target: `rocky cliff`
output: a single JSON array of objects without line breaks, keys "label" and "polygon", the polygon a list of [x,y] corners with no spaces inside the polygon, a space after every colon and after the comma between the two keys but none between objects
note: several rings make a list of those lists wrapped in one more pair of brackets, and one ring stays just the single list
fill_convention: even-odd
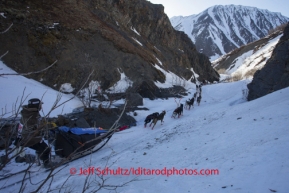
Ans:
[{"label": "rocky cliff", "polygon": [[0,54],[10,51],[2,59],[6,65],[21,73],[35,71],[46,67],[57,60],[56,64],[44,73],[29,75],[34,79],[56,89],[65,83],[71,83],[74,88],[79,88],[90,72],[94,70],[91,80],[99,81],[102,89],[108,89],[120,80],[122,73],[133,82],[132,87],[138,91],[144,85],[149,88],[155,89],[155,82],[165,82],[166,71],[186,80],[196,81],[193,71],[199,75],[198,80],[202,81],[206,80],[212,82],[219,79],[219,75],[211,66],[209,59],[204,55],[197,52],[196,48],[185,33],[175,31],[165,13],[163,5],[156,5],[144,0],[50,0],[43,1],[31,0],[16,1],[0,0],[0,31],[4,31],[9,25],[14,24],[6,33],[0,34],[1,41]]},{"label": "rocky cliff", "polygon": [[284,30],[284,34],[280,39],[280,40],[273,51],[271,58],[270,58],[262,69],[256,72],[252,81],[248,86],[249,92],[248,96],[248,100],[253,100],[275,91],[282,89],[289,86],[289,29],[289,22]]}]

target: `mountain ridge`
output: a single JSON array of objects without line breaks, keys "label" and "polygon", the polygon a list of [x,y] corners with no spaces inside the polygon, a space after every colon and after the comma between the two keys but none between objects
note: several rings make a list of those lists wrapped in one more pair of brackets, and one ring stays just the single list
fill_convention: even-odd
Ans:
[{"label": "mountain ridge", "polygon": [[170,18],[173,27],[177,30],[185,32],[196,46],[197,50],[208,56],[212,61],[236,48],[254,41],[266,36],[269,30],[273,29],[278,26],[287,22],[289,18],[281,15],[281,13],[271,12],[270,11],[253,7],[237,5],[215,5],[196,15],[186,16],[187,17],[178,16]]}]

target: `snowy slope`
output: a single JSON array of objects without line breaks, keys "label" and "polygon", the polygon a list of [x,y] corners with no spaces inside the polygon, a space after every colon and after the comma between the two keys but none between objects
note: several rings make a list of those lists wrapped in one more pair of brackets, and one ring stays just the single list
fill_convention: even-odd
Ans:
[{"label": "snowy slope", "polygon": [[180,16],[172,17],[170,20],[172,25],[176,30],[183,31],[188,35],[195,44],[198,50],[208,56],[212,61],[236,48],[259,39],[267,35],[269,30],[274,28],[289,21],[289,18],[283,16],[279,13],[270,12],[270,11],[247,6],[233,5],[216,5],[198,14],[185,17]]},{"label": "snowy slope", "polygon": [[[225,83],[203,86],[202,93],[202,101],[200,106],[196,106],[190,110],[184,110],[184,115],[177,119],[171,118],[172,111],[177,107],[176,102],[184,102],[188,97],[176,101],[172,98],[167,100],[150,100],[144,99],[144,105],[150,111],[137,111],[137,126],[115,134],[108,144],[98,152],[86,157],[72,162],[57,174],[51,185],[51,192],[82,192],[85,179],[92,183],[90,188],[85,192],[89,192],[98,187],[96,181],[101,181],[95,174],[87,175],[79,175],[80,171],[93,167],[99,169],[92,171],[97,172],[106,168],[115,171],[115,175],[105,175],[105,184],[118,185],[129,182],[126,186],[118,188],[117,192],[130,193],[139,192],[143,193],[166,192],[199,192],[206,193],[247,192],[251,193],[276,191],[286,193],[289,188],[288,182],[289,176],[289,156],[288,152],[289,140],[289,132],[288,128],[289,120],[288,110],[289,104],[289,88],[287,88],[250,102],[246,102],[242,93],[248,82],[244,81]],[[143,127],[144,120],[147,115],[153,112],[167,111],[163,126],[158,122],[154,130]],[[48,173],[40,169],[37,176],[28,181],[24,192],[35,190],[38,182],[45,178]],[[139,168],[149,170],[163,171],[163,174],[156,175],[145,173],[138,175],[133,175],[132,171]],[[19,184],[0,191],[7,192],[18,192]],[[15,181],[17,177],[0,181],[0,187]],[[208,175],[197,175],[203,168],[208,173],[212,169],[219,172]],[[186,170],[195,171],[194,175],[178,175],[176,169],[182,173]],[[39,192],[48,192],[50,180],[43,188]],[[117,169],[123,169],[123,175],[116,173]],[[76,175],[69,174],[75,169],[77,171]],[[98,192],[112,192],[103,189]],[[191,94],[195,92],[194,88],[190,90]],[[168,173],[174,170],[175,174]],[[126,169],[131,172],[126,174]],[[128,182],[133,179],[137,181]],[[62,187],[62,191],[58,190]]]},{"label": "snowy slope", "polygon": [[280,35],[275,38],[269,41],[268,44],[261,49],[254,53],[253,52],[253,51],[243,54],[240,58],[245,58],[245,60],[237,60],[234,66],[233,65],[229,67],[228,72],[229,73],[231,74],[240,72],[243,76],[247,71],[251,70],[258,65],[258,68],[261,69],[265,64],[267,60],[271,57],[273,49],[278,42],[280,38],[283,35]]},{"label": "snowy slope", "polygon": [[[22,104],[27,104],[28,99],[33,98],[42,98],[43,103],[44,102],[42,115],[46,115],[49,112],[57,98],[57,95],[60,94],[61,98],[58,104],[60,104],[67,100],[71,99],[74,95],[66,94],[61,94],[58,92],[32,79],[29,79],[22,76],[15,75],[11,76],[0,76],[1,104],[1,113],[0,118],[4,117],[8,117],[14,114],[21,102],[21,98],[23,98]],[[56,116],[65,112],[70,112],[74,109],[78,107],[82,106],[81,101],[75,98],[66,103],[66,104],[54,110],[49,116]],[[16,72],[5,65],[0,60],[0,74],[15,74]],[[48,104],[44,101],[49,101]]]},{"label": "snowy slope", "polygon": [[274,49],[279,40],[283,35],[283,29],[274,33],[259,40],[244,46],[224,55],[216,60],[212,62],[212,66],[218,71],[223,74],[222,77],[239,75],[243,78],[253,78],[254,73],[258,70],[262,69],[268,60],[271,56]]}]

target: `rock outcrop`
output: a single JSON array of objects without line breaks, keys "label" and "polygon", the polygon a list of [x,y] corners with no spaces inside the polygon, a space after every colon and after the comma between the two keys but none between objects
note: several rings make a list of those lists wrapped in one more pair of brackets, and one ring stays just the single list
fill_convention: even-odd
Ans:
[{"label": "rock outcrop", "polygon": [[271,58],[270,58],[262,69],[256,72],[252,81],[248,86],[249,92],[248,96],[248,100],[253,100],[273,92],[284,88],[289,86],[289,29],[289,22],[284,30],[284,35],[280,39],[280,40],[273,51]]}]

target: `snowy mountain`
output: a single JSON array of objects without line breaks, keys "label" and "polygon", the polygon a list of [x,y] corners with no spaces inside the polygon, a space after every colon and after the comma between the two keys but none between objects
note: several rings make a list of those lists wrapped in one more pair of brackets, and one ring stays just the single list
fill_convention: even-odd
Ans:
[{"label": "snowy mountain", "polygon": [[276,27],[289,21],[289,19],[279,13],[270,12],[270,11],[247,6],[233,5],[218,5],[209,8],[198,14],[185,17],[180,16],[172,17],[170,20],[173,27],[177,30],[185,32],[196,45],[197,50],[207,55],[210,59],[212,61],[225,54],[241,46],[257,40],[267,35],[269,30],[276,28]]},{"label": "snowy mountain", "polygon": [[[43,169],[33,164],[31,173],[26,176],[27,180],[22,183],[15,183],[24,177],[23,173],[6,179],[1,178],[10,172],[16,171],[22,168],[28,167],[28,164],[12,162],[0,172],[0,192],[19,192],[22,185],[21,192],[97,192],[103,193],[110,192],[131,193],[138,192],[142,193],[189,192],[215,193],[244,192],[286,192],[289,188],[288,182],[289,174],[289,154],[287,153],[289,144],[289,132],[288,128],[289,120],[288,110],[289,100],[289,87],[247,103],[242,94],[242,90],[246,89],[247,81],[239,81],[239,82],[215,84],[203,86],[202,93],[203,97],[200,106],[195,105],[193,109],[184,111],[184,115],[176,119],[171,118],[172,111],[176,108],[175,98],[152,100],[144,99],[144,106],[149,111],[137,110],[137,126],[114,134],[112,138],[100,151],[69,163],[54,172],[54,176],[47,181],[43,181],[50,174]],[[53,94],[45,99],[44,110],[54,103],[53,92],[56,98],[57,92],[32,80],[19,76],[7,76],[2,78],[8,82],[0,82],[1,88],[11,95],[10,100],[1,97],[0,108],[11,105],[12,99],[22,94],[22,88],[26,87],[33,90],[33,97],[46,92]],[[162,111],[167,110],[163,125],[158,122],[154,130],[143,127],[144,119],[149,113]],[[69,103],[70,108],[64,108],[62,113],[68,113],[72,108],[77,106],[77,101]],[[0,68],[6,71],[6,67],[1,61]],[[43,187],[37,190],[41,183],[45,183]],[[183,102],[188,98],[182,98],[179,102]],[[190,92],[196,92],[193,87]],[[26,148],[27,152],[34,153]]]}]

